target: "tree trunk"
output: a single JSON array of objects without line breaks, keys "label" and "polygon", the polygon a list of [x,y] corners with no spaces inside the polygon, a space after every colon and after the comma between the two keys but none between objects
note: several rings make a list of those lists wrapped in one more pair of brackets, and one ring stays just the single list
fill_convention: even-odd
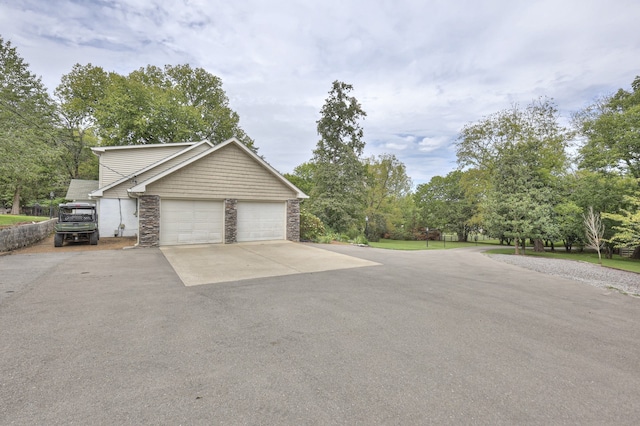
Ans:
[{"label": "tree trunk", "polygon": [[13,200],[11,212],[12,215],[20,215],[20,188],[18,185],[15,190],[13,197]]},{"label": "tree trunk", "polygon": [[633,254],[631,256],[632,259],[640,259],[640,246],[636,247],[635,248]]},{"label": "tree trunk", "polygon": [[519,255],[519,238],[517,237],[515,237],[514,242],[515,251],[515,255]]},{"label": "tree trunk", "polygon": [[534,240],[534,252],[544,252],[544,242],[542,241],[543,240],[538,238]]}]

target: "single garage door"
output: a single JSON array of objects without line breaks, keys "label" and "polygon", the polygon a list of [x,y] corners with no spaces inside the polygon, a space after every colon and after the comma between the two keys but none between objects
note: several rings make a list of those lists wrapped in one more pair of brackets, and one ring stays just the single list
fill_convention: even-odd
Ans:
[{"label": "single garage door", "polygon": [[237,233],[236,237],[238,242],[273,240],[285,240],[286,202],[237,202]]},{"label": "single garage door", "polygon": [[224,210],[222,201],[169,200],[161,200],[160,229],[160,245],[198,244],[221,243],[223,239]]}]

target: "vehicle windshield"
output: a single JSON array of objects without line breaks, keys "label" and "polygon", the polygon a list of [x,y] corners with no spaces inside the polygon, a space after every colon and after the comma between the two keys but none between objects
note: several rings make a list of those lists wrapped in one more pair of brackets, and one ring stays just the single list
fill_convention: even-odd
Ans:
[{"label": "vehicle windshield", "polygon": [[70,222],[74,221],[78,222],[87,221],[92,221],[94,217],[95,213],[95,208],[91,207],[80,206],[76,207],[60,207],[60,221]]}]

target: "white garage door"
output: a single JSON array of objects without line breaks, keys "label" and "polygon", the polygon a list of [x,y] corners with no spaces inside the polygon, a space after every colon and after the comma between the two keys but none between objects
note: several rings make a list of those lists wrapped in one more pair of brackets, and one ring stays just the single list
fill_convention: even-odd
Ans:
[{"label": "white garage door", "polygon": [[238,202],[237,207],[237,242],[272,240],[285,240],[285,222],[286,202]]},{"label": "white garage door", "polygon": [[219,201],[166,200],[161,200],[160,229],[160,245],[221,243],[223,239],[224,215],[223,202]]}]

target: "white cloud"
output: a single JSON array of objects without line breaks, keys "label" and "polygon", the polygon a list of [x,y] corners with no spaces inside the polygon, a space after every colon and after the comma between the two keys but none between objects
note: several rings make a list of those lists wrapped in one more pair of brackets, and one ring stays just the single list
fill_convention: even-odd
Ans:
[{"label": "white cloud", "polygon": [[317,140],[316,121],[333,79],[354,84],[354,93],[368,114],[364,122],[367,155],[391,152],[404,162],[414,182],[420,183],[456,168],[452,142],[463,125],[516,103],[525,104],[543,94],[554,98],[565,115],[588,104],[598,96],[628,86],[638,72],[640,49],[636,20],[640,13],[640,3],[635,0],[582,0],[515,2],[504,0],[476,1],[372,0],[305,2],[283,0],[234,2],[199,0],[57,1],[27,0],[0,3],[0,35],[14,44],[51,91],[75,63],[92,63],[123,74],[144,66],[185,63],[204,68],[221,78],[233,109],[240,113],[241,123],[268,161],[285,173],[310,158]]},{"label": "white cloud", "polygon": [[447,138],[441,137],[437,138],[429,137],[425,137],[418,143],[419,147],[419,151],[427,153],[435,151],[446,146],[449,142]]}]

